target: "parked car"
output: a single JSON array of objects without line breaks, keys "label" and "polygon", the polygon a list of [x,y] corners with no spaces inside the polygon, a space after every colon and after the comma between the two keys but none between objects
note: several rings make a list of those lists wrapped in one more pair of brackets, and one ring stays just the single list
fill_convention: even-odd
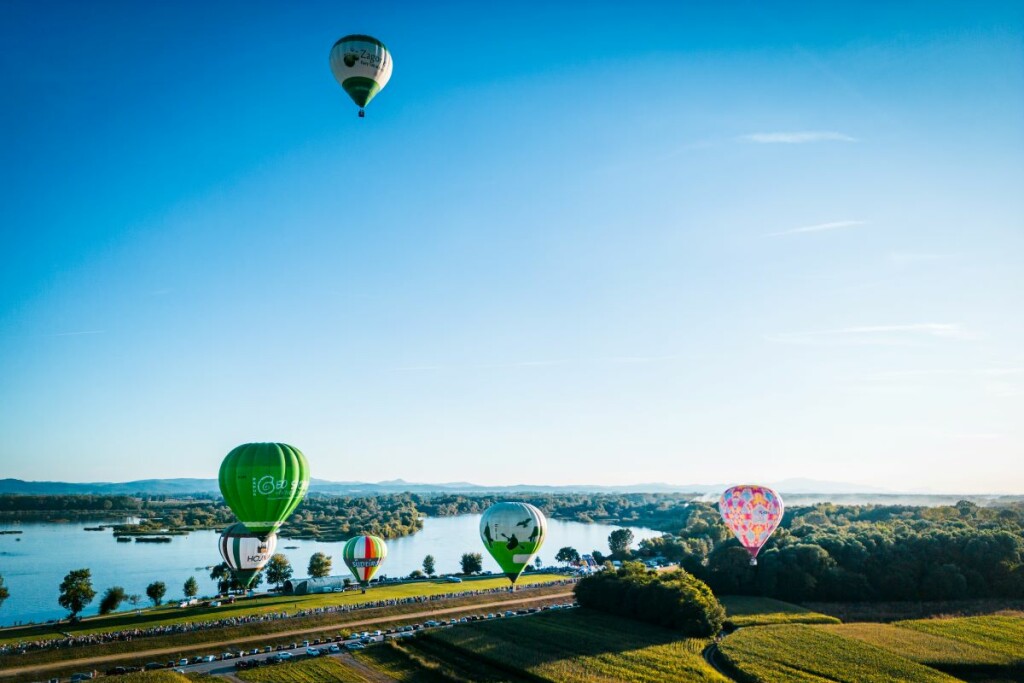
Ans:
[{"label": "parked car", "polygon": [[346,648],[350,650],[358,650],[365,649],[365,645],[358,642],[350,642],[346,644]]},{"label": "parked car", "polygon": [[317,649],[312,647],[307,647],[305,651],[306,655],[313,657],[319,656],[321,652]]},{"label": "parked car", "polygon": [[276,655],[277,661],[286,661],[292,659],[293,655],[289,652],[281,652]]},{"label": "parked car", "polygon": [[189,665],[189,661],[187,658],[183,658],[178,661],[177,665],[180,667],[184,667],[188,665]]},{"label": "parked car", "polygon": [[446,578],[446,581],[452,583],[461,583],[462,579],[458,577],[454,576],[450,576]]},{"label": "parked car", "polygon": [[340,647],[336,644],[333,643],[329,645],[327,649],[329,653],[340,653],[341,650]]},{"label": "parked car", "polygon": [[216,661],[216,657],[213,655],[208,655],[204,657],[203,657],[201,661],[207,663]]}]

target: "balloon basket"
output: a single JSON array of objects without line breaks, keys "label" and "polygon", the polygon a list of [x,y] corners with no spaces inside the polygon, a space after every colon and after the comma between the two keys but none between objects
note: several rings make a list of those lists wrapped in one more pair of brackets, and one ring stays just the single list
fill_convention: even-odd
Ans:
[{"label": "balloon basket", "polygon": [[358,113],[358,117],[360,118],[364,118],[365,116],[365,111],[362,109],[360,109]]},{"label": "balloon basket", "polygon": [[750,566],[757,566],[757,559],[753,557],[750,560]]}]

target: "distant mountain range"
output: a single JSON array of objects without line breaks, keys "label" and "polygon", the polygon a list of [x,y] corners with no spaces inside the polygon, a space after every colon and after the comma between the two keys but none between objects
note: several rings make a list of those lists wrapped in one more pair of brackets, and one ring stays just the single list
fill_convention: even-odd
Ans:
[{"label": "distant mountain range", "polygon": [[[408,492],[419,493],[453,493],[496,494],[529,492],[552,493],[690,493],[700,495],[720,492],[728,486],[724,484],[705,484],[673,485],[662,483],[635,484],[614,486],[594,485],[542,485],[520,484],[505,486],[487,486],[467,482],[429,483],[414,483],[398,479],[374,483],[364,482],[336,482],[318,479],[312,479],[310,492],[350,495]],[[134,494],[165,495],[219,493],[218,481],[214,479],[185,478],[140,480],[124,482],[97,482],[81,483],[46,481],[27,481],[9,478],[0,480],[0,493],[17,494],[78,494],[129,495]],[[798,494],[851,494],[864,493],[885,494],[893,492],[874,487],[806,479],[788,479],[769,484],[781,493]]]}]

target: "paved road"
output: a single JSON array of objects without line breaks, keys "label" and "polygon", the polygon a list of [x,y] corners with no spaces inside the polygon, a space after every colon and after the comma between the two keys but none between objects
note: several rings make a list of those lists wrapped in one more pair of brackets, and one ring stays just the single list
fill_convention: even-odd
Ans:
[{"label": "paved road", "polygon": [[[574,599],[574,593],[569,592],[467,605],[358,620],[341,622],[327,626],[292,630],[199,644],[193,647],[183,646],[166,647],[125,653],[72,659],[28,666],[8,668],[0,672],[0,678],[31,673],[45,674],[48,670],[73,668],[85,671],[93,669],[106,669],[114,662],[128,660],[146,660],[166,662],[169,656],[174,657],[184,654],[219,654],[228,649],[238,650],[238,646],[249,644],[254,647],[267,641],[294,638],[301,640],[307,636],[328,631],[350,630],[356,627],[408,621],[415,622],[446,614],[487,611],[497,608],[504,611],[504,606],[547,601],[561,601]],[[234,672],[234,660],[228,660],[227,665]],[[198,671],[197,665],[191,665],[185,671]],[[262,653],[248,658],[256,658],[268,656]]]}]

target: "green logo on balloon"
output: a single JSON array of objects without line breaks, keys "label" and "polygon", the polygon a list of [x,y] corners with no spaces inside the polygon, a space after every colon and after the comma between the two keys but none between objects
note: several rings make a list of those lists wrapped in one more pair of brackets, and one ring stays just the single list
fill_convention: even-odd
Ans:
[{"label": "green logo on balloon", "polygon": [[487,549],[509,579],[514,584],[526,566],[531,563],[545,540],[547,529],[546,519],[539,509],[530,504],[517,502],[505,502],[493,505],[485,511],[480,524],[481,539]]},{"label": "green logo on balloon", "polygon": [[240,521],[254,534],[263,538],[275,531],[300,504],[308,488],[309,478],[308,465],[304,455],[297,449],[286,444],[274,443],[253,443],[240,446],[232,450],[222,462],[219,475],[220,488],[225,500]]},{"label": "green logo on balloon", "polygon": [[353,52],[348,52],[343,57],[343,61],[347,67],[353,67],[356,63],[358,61],[359,55]]}]

